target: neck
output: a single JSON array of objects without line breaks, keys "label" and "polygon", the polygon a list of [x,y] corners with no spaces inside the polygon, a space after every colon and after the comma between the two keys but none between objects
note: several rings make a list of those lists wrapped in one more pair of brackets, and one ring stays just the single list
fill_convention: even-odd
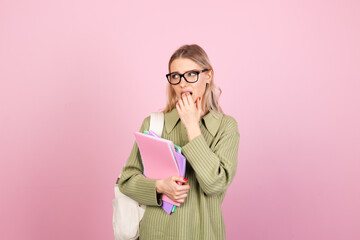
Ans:
[{"label": "neck", "polygon": [[209,113],[209,112],[208,108],[206,111],[202,111],[201,116],[200,114],[200,118],[202,118]]}]

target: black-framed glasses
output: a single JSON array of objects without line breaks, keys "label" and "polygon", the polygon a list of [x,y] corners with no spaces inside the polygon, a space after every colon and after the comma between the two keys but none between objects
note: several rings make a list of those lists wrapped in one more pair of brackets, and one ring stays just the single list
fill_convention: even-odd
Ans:
[{"label": "black-framed glasses", "polygon": [[166,77],[168,81],[171,85],[176,85],[180,83],[181,81],[181,77],[183,77],[187,83],[194,83],[198,81],[199,77],[199,74],[203,72],[208,71],[208,69],[205,69],[200,71],[194,70],[188,71],[182,74],[178,73],[172,73],[166,74]]}]

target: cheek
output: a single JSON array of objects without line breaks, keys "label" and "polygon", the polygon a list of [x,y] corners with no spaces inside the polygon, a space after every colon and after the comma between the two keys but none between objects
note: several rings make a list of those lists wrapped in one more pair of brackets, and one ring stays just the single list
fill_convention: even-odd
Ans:
[{"label": "cheek", "polygon": [[176,94],[177,92],[177,90],[176,85],[172,85],[171,87]]},{"label": "cheek", "polygon": [[194,89],[195,89],[196,93],[198,96],[202,96],[204,94],[206,86],[206,82],[204,81],[200,82],[199,82]]},{"label": "cheek", "polygon": [[173,85],[172,88],[175,93],[175,94],[178,98],[181,91],[181,88],[178,87],[178,85]]}]

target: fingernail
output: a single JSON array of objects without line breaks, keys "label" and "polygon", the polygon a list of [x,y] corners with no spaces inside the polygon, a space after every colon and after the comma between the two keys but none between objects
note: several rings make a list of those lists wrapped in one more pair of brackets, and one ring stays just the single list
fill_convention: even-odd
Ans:
[{"label": "fingernail", "polygon": [[184,181],[188,181],[188,179],[186,178],[184,178]]},{"label": "fingernail", "polygon": [[201,100],[201,97],[199,97],[199,100]]}]

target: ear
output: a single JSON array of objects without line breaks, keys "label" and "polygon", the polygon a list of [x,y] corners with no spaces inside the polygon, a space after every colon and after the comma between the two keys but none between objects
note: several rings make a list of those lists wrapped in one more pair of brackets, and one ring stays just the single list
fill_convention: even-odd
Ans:
[{"label": "ear", "polygon": [[211,80],[213,76],[213,70],[209,70],[211,71],[207,71],[206,77],[207,75],[206,79],[206,83],[210,84]]}]

